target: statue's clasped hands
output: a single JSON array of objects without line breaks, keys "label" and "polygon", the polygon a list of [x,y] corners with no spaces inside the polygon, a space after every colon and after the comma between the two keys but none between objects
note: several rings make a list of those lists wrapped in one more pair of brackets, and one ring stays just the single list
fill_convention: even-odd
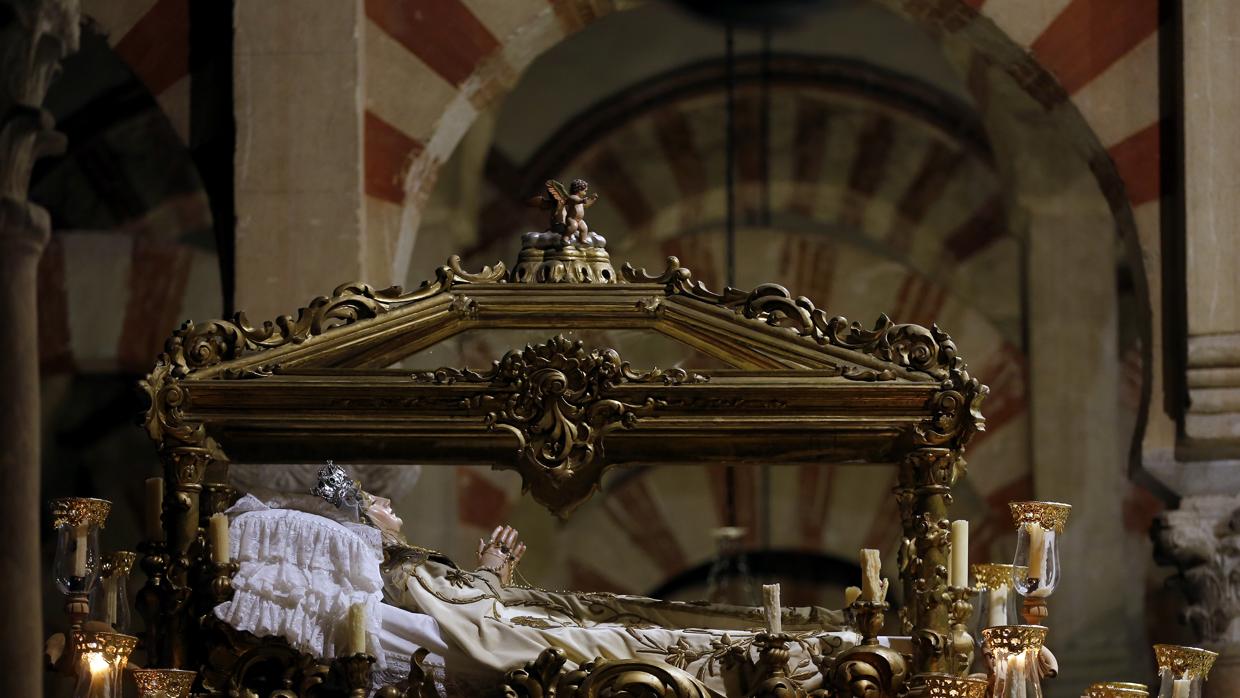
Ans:
[{"label": "statue's clasped hands", "polygon": [[520,541],[518,531],[510,526],[497,526],[491,536],[489,542],[480,538],[477,552],[480,570],[488,570],[496,574],[505,586],[511,583],[513,572],[519,563],[526,550],[526,545]]}]

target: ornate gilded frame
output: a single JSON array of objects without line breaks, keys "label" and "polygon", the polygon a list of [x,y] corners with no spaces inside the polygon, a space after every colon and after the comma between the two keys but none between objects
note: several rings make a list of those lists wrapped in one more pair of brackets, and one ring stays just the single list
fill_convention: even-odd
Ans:
[{"label": "ornate gilded frame", "polygon": [[[775,284],[717,293],[704,287],[673,257],[659,276],[625,266],[617,279],[604,255],[576,271],[571,260],[530,268],[524,252],[518,274],[509,275],[502,263],[469,274],[455,256],[415,291],[347,283],[290,315],[253,327],[242,314],[176,330],[143,385],[152,402],[144,424],[165,462],[167,547],[154,556],[160,565],[144,611],[165,636],[148,638],[166,666],[186,666],[201,658],[185,635],[194,622],[193,608],[208,607],[213,597],[204,586],[202,532],[207,516],[226,507],[232,495],[226,484],[228,462],[311,462],[323,460],[433,464],[487,464],[520,472],[525,489],[555,514],[565,517],[596,490],[609,467],[639,464],[732,463],[815,464],[846,461],[899,464],[897,498],[905,534],[898,558],[906,606],[901,618],[914,643],[914,673],[947,672],[951,648],[946,563],[950,489],[965,470],[964,448],[984,423],[978,408],[988,389],[971,377],[951,338],[936,326],[897,324],[882,315],[872,330],[833,316]],[[395,361],[470,329],[645,329],[670,337],[733,367],[725,370],[634,367],[610,347],[588,347],[554,332],[542,344],[513,348],[483,372],[459,366],[420,372],[389,368]],[[550,283],[585,278],[594,283]]]}]

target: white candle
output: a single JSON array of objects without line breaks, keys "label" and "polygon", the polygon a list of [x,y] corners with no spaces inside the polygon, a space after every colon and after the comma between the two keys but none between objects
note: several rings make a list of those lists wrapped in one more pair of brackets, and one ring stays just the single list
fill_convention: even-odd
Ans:
[{"label": "white candle", "polygon": [[764,584],[762,588],[764,601],[764,612],[767,623],[768,632],[771,634],[780,634],[782,630],[781,603],[780,598],[780,584]]},{"label": "white candle", "polygon": [[1025,665],[1023,653],[1017,653],[1009,656],[1008,663],[1008,682],[1015,690],[1009,694],[1012,698],[1027,698],[1027,679],[1025,675]]},{"label": "white candle", "polygon": [[956,520],[951,523],[951,550],[948,585],[952,587],[968,587],[968,559],[969,529],[967,520]]},{"label": "white candle", "polygon": [[349,635],[349,642],[346,648],[348,655],[365,654],[367,649],[366,636],[366,608],[364,603],[357,603],[349,607],[347,620]]},{"label": "white candle", "polygon": [[862,594],[862,590],[858,587],[854,586],[850,586],[845,589],[844,596],[844,607],[847,608],[851,606]]},{"label": "white candle", "polygon": [[211,550],[211,558],[214,563],[219,564],[227,563],[230,559],[229,542],[229,524],[227,516],[222,513],[212,514],[209,520],[208,538]]},{"label": "white candle", "polygon": [[1029,541],[1028,569],[1027,576],[1036,582],[1036,588],[1029,596],[1045,596],[1046,569],[1047,563],[1047,532],[1039,523],[1031,523],[1026,525]]},{"label": "white candle", "polygon": [[164,481],[162,477],[148,478],[145,482],[146,487],[145,508],[145,526],[147,539],[153,541],[164,541],[164,535],[161,520],[164,489]]},{"label": "white candle", "polygon": [[1175,679],[1173,682],[1173,687],[1172,698],[1190,698],[1191,683],[1191,679]]},{"label": "white candle", "polygon": [[1001,585],[996,588],[988,590],[988,601],[989,603],[987,627],[994,627],[1008,624],[1007,607],[1009,596],[1009,587],[1006,585]]},{"label": "white candle", "polygon": [[87,540],[88,526],[79,526],[74,528],[73,532],[74,536],[74,553],[72,569],[72,576],[77,577],[85,577],[87,568],[87,555],[88,551]]},{"label": "white candle", "polygon": [[115,626],[117,615],[117,580],[116,576],[120,572],[112,572],[114,573],[103,579],[102,589],[104,608],[104,618],[106,623],[110,626]]},{"label": "white candle", "polygon": [[881,576],[881,559],[879,551],[875,549],[861,549],[861,564],[863,572],[862,597],[865,601],[877,603],[882,601],[885,596]]}]

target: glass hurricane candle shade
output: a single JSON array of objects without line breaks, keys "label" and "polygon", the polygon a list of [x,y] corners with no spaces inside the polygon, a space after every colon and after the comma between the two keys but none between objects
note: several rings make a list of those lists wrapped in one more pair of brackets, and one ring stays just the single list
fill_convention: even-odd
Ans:
[{"label": "glass hurricane candle shade", "polygon": [[1015,577],[1015,589],[1024,596],[1038,598],[1048,597],[1055,589],[1060,579],[1059,550],[1059,539],[1071,509],[1070,505],[1048,502],[1016,502],[1009,504],[1018,535],[1014,565],[1025,569],[1024,574]]},{"label": "glass hurricane candle shade", "polygon": [[107,624],[119,633],[129,632],[131,616],[128,599],[127,580],[137,555],[128,551],[118,551],[105,556],[101,567],[100,578],[91,593],[91,618]]},{"label": "glass hurricane candle shade", "polygon": [[111,504],[104,500],[84,498],[64,498],[51,501],[54,526],[57,532],[57,545],[53,565],[53,579],[61,594],[89,594],[97,580],[101,565],[97,532],[106,520]]},{"label": "glass hurricane candle shade", "polygon": [[76,632],[71,635],[78,661],[77,684],[72,698],[122,698],[122,678],[130,654],[136,645],[137,637],[116,633],[92,632]]},{"label": "glass hurricane candle shade", "polygon": [[981,642],[981,629],[1010,624],[1017,618],[1017,607],[1014,590],[1014,579],[1025,575],[1025,569],[1011,565],[986,563],[972,565],[972,571],[978,593],[974,604],[977,609],[977,624],[975,636]]},{"label": "glass hurricane candle shade", "polygon": [[1160,686],[1157,698],[1203,698],[1203,685],[1218,655],[1214,652],[1197,648],[1172,645],[1154,645],[1159,671]]},{"label": "glass hurricane candle shade", "polygon": [[1039,656],[1048,629],[1042,626],[1010,625],[982,629],[984,649],[993,679],[992,698],[1042,698],[1038,666]]}]

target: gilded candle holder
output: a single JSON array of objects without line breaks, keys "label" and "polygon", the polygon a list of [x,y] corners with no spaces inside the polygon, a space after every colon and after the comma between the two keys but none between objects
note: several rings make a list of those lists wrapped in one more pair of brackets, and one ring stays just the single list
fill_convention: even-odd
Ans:
[{"label": "gilded candle holder", "polygon": [[921,677],[923,687],[922,698],[985,698],[989,687],[988,681],[980,678],[971,678],[954,676],[946,674],[928,674]]},{"label": "gilded candle holder", "polygon": [[1149,698],[1148,688],[1145,684],[1122,682],[1104,682],[1092,684],[1085,692],[1081,698]]},{"label": "gilded candle holder", "polygon": [[75,698],[120,698],[122,694],[122,677],[130,655],[138,642],[137,637],[120,633],[84,631],[70,631],[70,644],[73,656],[77,663],[77,687],[74,694]]},{"label": "gilded candle holder", "polygon": [[1199,648],[1175,645],[1157,644],[1154,649],[1159,670],[1160,686],[1158,698],[1201,698],[1204,683],[1218,655],[1216,652]]},{"label": "gilded candle holder", "polygon": [[102,567],[98,533],[105,523],[110,512],[111,501],[92,498],[71,497],[54,499],[49,502],[57,538],[56,550],[53,565],[53,579],[59,591],[66,596],[66,609],[72,630],[79,630],[90,615],[89,596],[95,585]]},{"label": "gilded candle holder", "polygon": [[[107,622],[118,632],[129,633],[131,617],[128,599],[128,577],[137,558],[136,553],[129,551],[115,551],[103,557],[100,572],[100,581],[93,590],[91,602],[92,614],[95,619]],[[109,619],[109,611],[115,615]]]},{"label": "gilded candle holder", "polygon": [[1027,624],[1043,624],[1048,615],[1046,600],[1057,587],[1061,574],[1059,552],[1059,538],[1062,534],[1071,511],[1071,505],[1054,502],[1029,501],[1008,503],[1018,535],[1014,566],[1027,568],[1025,574],[1014,578],[1015,589],[1024,597],[1021,614]]},{"label": "gilded candle holder", "polygon": [[1042,698],[1038,664],[1039,658],[1047,633],[1047,627],[1036,625],[1008,625],[982,629],[983,643],[993,679],[991,698]]},{"label": "gilded candle holder", "polygon": [[130,673],[138,691],[138,698],[188,698],[197,675],[195,671],[175,669],[131,669]]},{"label": "gilded candle holder", "polygon": [[376,658],[366,653],[360,653],[335,659],[343,671],[350,698],[367,698],[371,685],[372,665],[376,662]]}]

